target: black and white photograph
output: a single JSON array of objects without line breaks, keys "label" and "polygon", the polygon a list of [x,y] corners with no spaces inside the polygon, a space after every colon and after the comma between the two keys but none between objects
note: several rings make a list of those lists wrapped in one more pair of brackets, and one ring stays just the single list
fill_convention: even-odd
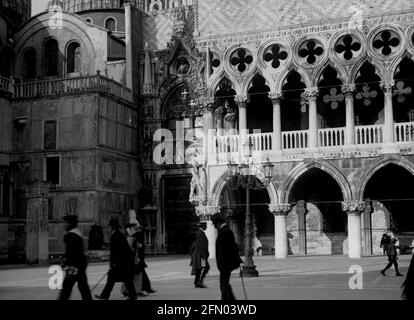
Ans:
[{"label": "black and white photograph", "polygon": [[[0,301],[74,301],[105,306],[116,301],[148,308],[148,319],[207,319],[211,316],[246,316],[258,320],[260,303],[282,301],[400,301],[403,305],[414,298],[414,0],[0,0]],[[394,307],[379,302],[377,309]]]}]

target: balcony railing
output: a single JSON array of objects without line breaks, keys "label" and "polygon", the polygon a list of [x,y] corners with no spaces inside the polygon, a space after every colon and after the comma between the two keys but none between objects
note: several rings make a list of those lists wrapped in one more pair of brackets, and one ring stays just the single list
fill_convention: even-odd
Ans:
[{"label": "balcony railing", "polygon": [[76,77],[30,82],[14,85],[14,98],[31,98],[43,96],[48,96],[62,94],[94,92],[104,92],[125,100],[132,103],[132,90],[113,80],[105,77],[98,73],[97,75]]},{"label": "balcony railing", "polygon": [[341,146],[345,145],[345,129],[347,128],[328,128],[326,129],[319,129],[318,133],[319,137],[319,146],[322,147],[332,147]]},{"label": "balcony railing", "polygon": [[383,125],[370,125],[368,126],[357,126],[355,129],[355,136],[356,144],[358,145],[379,144],[383,142],[383,131],[384,133]]},{"label": "balcony railing", "polygon": [[248,136],[249,140],[252,145],[253,151],[267,151],[272,150],[272,133],[262,133],[264,134],[258,133],[260,134],[251,134]]},{"label": "balcony railing", "polygon": [[12,80],[4,77],[0,76],[0,91],[10,93],[12,94],[13,93],[13,89]]},{"label": "balcony railing", "polygon": [[288,131],[282,132],[282,148],[287,150],[292,149],[304,149],[308,147],[308,143],[309,131],[307,130],[302,130],[300,131]]},{"label": "balcony railing", "polygon": [[395,131],[395,141],[398,142],[413,142],[414,140],[414,122],[407,122],[405,123],[397,123],[394,125]]}]

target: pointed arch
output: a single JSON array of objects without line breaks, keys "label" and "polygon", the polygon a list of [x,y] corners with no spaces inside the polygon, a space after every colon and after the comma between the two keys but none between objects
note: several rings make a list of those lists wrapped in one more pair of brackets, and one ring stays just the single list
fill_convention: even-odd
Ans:
[{"label": "pointed arch", "polygon": [[160,118],[162,119],[166,119],[166,114],[165,112],[166,106],[169,100],[175,92],[181,88],[186,87],[193,91],[194,88],[192,84],[183,81],[173,85],[167,89],[166,93],[161,99],[159,114]]},{"label": "pointed arch", "polygon": [[222,81],[222,80],[226,78],[227,79],[232,83],[232,86],[236,92],[237,93],[239,94],[239,90],[238,92],[237,89],[236,82],[232,78],[225,70],[221,70],[221,71],[214,79],[210,84],[208,87],[208,96],[213,97],[214,97],[215,93],[216,92],[218,87]]},{"label": "pointed arch", "polygon": [[351,71],[349,75],[348,82],[346,83],[352,84],[356,81],[358,73],[363,65],[367,63],[371,64],[375,69],[377,74],[381,79],[381,81],[385,81],[388,80],[387,75],[383,67],[382,67],[380,63],[370,57],[367,56],[363,59],[362,59],[355,64]]},{"label": "pointed arch", "polygon": [[289,203],[289,196],[295,183],[301,176],[312,168],[316,168],[321,170],[329,174],[338,184],[342,192],[343,201],[347,201],[352,199],[352,190],[349,183],[344,175],[336,167],[329,163],[325,161],[313,159],[309,161],[302,163],[290,171],[286,179],[284,180],[279,189],[281,203]]},{"label": "pointed arch", "polygon": [[386,166],[390,164],[394,164],[401,167],[405,169],[413,175],[414,175],[414,164],[405,158],[401,156],[397,155],[390,155],[383,157],[373,160],[369,165],[364,168],[363,173],[355,185],[356,186],[355,191],[355,198],[362,201],[363,199],[364,191],[368,182],[377,171]]},{"label": "pointed arch", "polygon": [[[220,198],[224,188],[228,180],[228,176],[227,172],[224,172],[217,180],[214,185],[211,191],[211,196],[209,197],[211,200],[210,206],[219,206],[220,204]],[[270,204],[277,204],[279,203],[276,189],[273,183],[271,182],[270,182],[266,189],[268,193],[270,201]],[[260,173],[257,173],[256,178],[260,180],[262,182],[264,182],[265,178],[262,172],[258,172]]]},{"label": "pointed arch", "polygon": [[260,68],[256,67],[253,72],[250,73],[244,80],[242,84],[241,89],[242,95],[247,95],[253,81],[256,77],[260,75],[265,81],[266,85],[269,87],[270,91],[273,86],[274,86],[274,82],[268,74],[263,72]]},{"label": "pointed arch", "polygon": [[292,63],[290,65],[281,72],[276,82],[275,89],[275,91],[282,91],[283,86],[286,82],[287,78],[289,74],[292,70],[295,71],[300,74],[301,77],[303,82],[305,83],[306,87],[311,88],[312,86],[312,81],[307,72],[302,68],[297,66]]},{"label": "pointed arch", "polygon": [[325,70],[330,66],[331,67],[337,72],[337,77],[341,80],[344,85],[346,82],[347,77],[345,69],[339,64],[338,64],[331,60],[328,60],[321,66],[317,69],[313,78],[313,87],[317,87]]},{"label": "pointed arch", "polygon": [[414,62],[414,55],[413,55],[406,50],[404,53],[392,62],[389,68],[389,73],[388,75],[389,79],[394,79],[395,75],[396,75],[397,69],[401,63],[406,57]]}]

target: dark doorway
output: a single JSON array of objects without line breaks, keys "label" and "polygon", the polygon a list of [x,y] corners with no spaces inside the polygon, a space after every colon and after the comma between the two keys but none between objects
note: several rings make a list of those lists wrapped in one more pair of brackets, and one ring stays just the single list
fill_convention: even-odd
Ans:
[{"label": "dark doorway", "polygon": [[164,190],[163,194],[164,200],[164,208],[166,244],[167,252],[171,254],[189,254],[190,252],[191,245],[194,240],[197,229],[197,224],[200,219],[196,216],[194,207],[189,202],[189,197],[191,176],[172,176],[163,178],[164,184]]},{"label": "dark doorway", "polygon": [[247,105],[247,127],[251,133],[257,133],[261,132],[264,133],[273,132],[273,124],[272,120],[273,114],[273,109],[272,104],[268,96],[270,89],[266,84],[265,79],[260,75],[256,75],[252,81],[252,85],[248,92],[249,102]]}]

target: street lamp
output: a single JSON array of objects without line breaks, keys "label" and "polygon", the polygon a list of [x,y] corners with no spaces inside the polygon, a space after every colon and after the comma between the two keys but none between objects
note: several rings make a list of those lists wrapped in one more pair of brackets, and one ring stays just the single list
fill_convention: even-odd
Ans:
[{"label": "street lamp", "polygon": [[273,168],[274,167],[269,160],[263,165],[263,169],[265,178],[263,182],[257,179],[253,170],[253,165],[250,161],[252,154],[252,149],[253,145],[248,141],[243,146],[243,153],[247,161],[239,165],[230,162],[227,167],[227,172],[229,179],[227,185],[230,189],[235,190],[241,187],[245,188],[246,192],[245,230],[244,239],[245,243],[244,250],[245,261],[241,271],[242,275],[246,277],[258,277],[259,275],[253,260],[253,223],[250,208],[250,189],[259,190],[267,188],[272,178]]}]

